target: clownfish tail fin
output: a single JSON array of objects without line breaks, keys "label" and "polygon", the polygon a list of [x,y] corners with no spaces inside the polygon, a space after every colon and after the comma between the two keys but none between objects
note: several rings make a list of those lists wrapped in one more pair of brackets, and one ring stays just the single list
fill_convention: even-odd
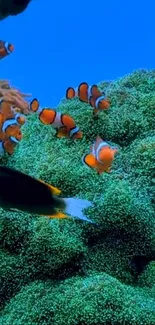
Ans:
[{"label": "clownfish tail fin", "polygon": [[39,103],[38,99],[34,98],[30,103],[29,106],[29,110],[33,112],[35,112],[39,111],[40,104]]}]

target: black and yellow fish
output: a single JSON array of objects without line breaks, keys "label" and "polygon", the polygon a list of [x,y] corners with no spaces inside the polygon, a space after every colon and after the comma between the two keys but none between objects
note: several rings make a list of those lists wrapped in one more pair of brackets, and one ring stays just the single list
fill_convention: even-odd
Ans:
[{"label": "black and yellow fish", "polygon": [[95,223],[83,214],[82,210],[91,206],[92,205],[88,200],[84,200],[75,198],[60,198],[56,197],[62,192],[60,190],[40,180],[38,180],[28,175],[11,168],[0,166],[0,207],[7,210],[12,210],[16,209],[21,211],[43,216],[47,216],[50,218],[68,218],[69,216],[73,217],[93,223]]}]

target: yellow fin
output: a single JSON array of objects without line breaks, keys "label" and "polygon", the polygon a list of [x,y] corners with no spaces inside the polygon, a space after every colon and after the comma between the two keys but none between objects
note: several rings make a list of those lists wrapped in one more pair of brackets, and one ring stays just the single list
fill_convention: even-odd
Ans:
[{"label": "yellow fin", "polygon": [[61,192],[62,191],[57,188],[51,185],[47,184],[51,191],[53,195],[59,195]]},{"label": "yellow fin", "polygon": [[48,186],[48,187],[51,191],[53,195],[59,195],[61,192],[62,191],[57,188],[41,180],[38,180],[41,182],[47,186]]},{"label": "yellow fin", "polygon": [[59,219],[63,219],[70,218],[68,216],[63,213],[58,211],[59,212],[57,212],[54,214],[50,216],[48,216],[48,218],[52,219],[56,218]]}]

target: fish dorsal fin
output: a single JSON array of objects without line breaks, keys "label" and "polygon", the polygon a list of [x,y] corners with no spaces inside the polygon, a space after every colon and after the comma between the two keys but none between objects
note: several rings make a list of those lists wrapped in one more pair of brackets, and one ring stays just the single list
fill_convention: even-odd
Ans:
[{"label": "fish dorsal fin", "polygon": [[47,183],[42,180],[39,179],[39,181],[47,186],[50,190],[53,195],[59,195],[61,192],[62,191],[57,188]]}]

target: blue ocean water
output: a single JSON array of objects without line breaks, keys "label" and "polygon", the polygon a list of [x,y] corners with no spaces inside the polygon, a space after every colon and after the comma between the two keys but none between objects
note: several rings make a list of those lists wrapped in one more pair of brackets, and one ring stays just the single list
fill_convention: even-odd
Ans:
[{"label": "blue ocean water", "polygon": [[25,12],[15,17],[9,17],[1,22],[1,35],[2,39],[12,42],[15,46],[15,50],[9,59],[4,59],[1,68],[1,76],[11,80],[12,84],[20,88],[25,92],[31,92],[34,97],[39,97],[41,105],[55,107],[64,95],[67,87],[71,86],[76,87],[80,82],[87,81],[90,85],[105,80],[115,79],[133,71],[139,68],[153,68],[155,52],[154,31],[155,26],[154,17],[155,5],[153,1],[149,0],[146,6],[146,1],[137,1],[131,0],[128,4],[122,0],[115,1],[113,0],[106,1],[98,0],[96,5],[87,0],[83,1],[79,0],[77,4],[70,0],[63,2],[47,0],[33,0]]}]

